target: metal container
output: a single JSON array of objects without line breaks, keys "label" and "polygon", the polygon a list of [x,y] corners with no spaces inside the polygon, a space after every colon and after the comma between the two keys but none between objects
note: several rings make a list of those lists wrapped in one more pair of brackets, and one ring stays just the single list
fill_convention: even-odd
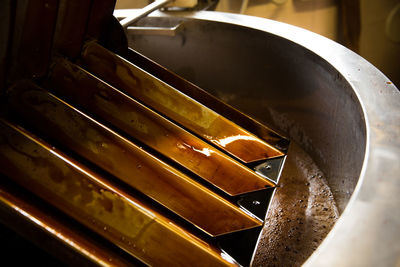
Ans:
[{"label": "metal container", "polygon": [[312,156],[325,175],[339,208],[340,218],[323,242],[306,262],[304,266],[396,266],[400,264],[400,164],[400,93],[387,77],[367,61],[339,44],[306,30],[282,23],[254,17],[214,12],[200,12],[169,15],[156,12],[138,22],[139,26],[162,27],[161,33],[128,31],[128,38],[131,47],[217,96],[242,111],[288,136]]}]

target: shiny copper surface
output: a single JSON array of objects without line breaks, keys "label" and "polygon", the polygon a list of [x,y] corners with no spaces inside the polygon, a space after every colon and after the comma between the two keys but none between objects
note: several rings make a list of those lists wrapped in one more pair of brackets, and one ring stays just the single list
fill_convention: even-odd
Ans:
[{"label": "shiny copper surface", "polygon": [[142,70],[131,63],[116,55],[104,48],[94,42],[91,42],[86,45],[82,54],[82,61],[84,66],[91,72],[117,88],[125,92],[135,98],[145,103],[175,121],[226,151],[244,162],[251,162],[284,155],[283,153],[210,109]]},{"label": "shiny copper surface", "polygon": [[128,48],[123,55],[123,57],[145,71],[152,74],[155,77],[165,82],[188,96],[192,98],[233,122],[253,133],[268,143],[282,152],[285,153],[288,148],[289,140],[259,122],[236,109],[194,84],[174,73],[163,66],[132,49]]},{"label": "shiny copper surface", "polygon": [[131,98],[105,83],[79,67],[65,60],[60,59],[55,65],[50,76],[49,89],[59,95],[110,123],[183,166],[232,196],[252,191],[263,189],[267,186],[273,186],[273,184],[253,171],[232,159],[210,145]]},{"label": "shiny copper surface", "polygon": [[[153,266],[232,266],[243,262],[236,252],[253,255],[253,244],[263,224],[258,213],[268,207],[261,197],[272,183],[252,171],[247,163],[283,155],[285,150],[276,145],[281,138],[272,134],[267,138],[246,125],[238,124],[230,117],[218,113],[220,102],[211,101],[211,107],[193,97],[202,89],[183,86],[181,92],[178,84],[166,85],[170,79],[166,75],[163,82],[110,52],[125,55],[129,54],[126,37],[119,22],[112,16],[115,0],[30,0],[26,1],[6,1],[1,12],[3,24],[0,28],[0,60],[4,66],[0,66],[0,211],[0,222],[70,265],[131,266],[140,262]],[[98,51],[104,54],[96,60],[107,65],[108,58],[114,59],[116,73],[110,79],[96,76],[109,74],[109,69],[98,63],[98,73],[87,72],[78,66],[94,67]],[[93,50],[81,51],[86,41],[92,42]],[[67,64],[56,62],[61,58],[68,59]],[[57,97],[37,85],[53,91]],[[115,88],[106,83],[116,81]],[[144,86],[130,87],[135,82]],[[226,242],[234,236],[236,242]],[[102,44],[108,51],[94,43]]]},{"label": "shiny copper surface", "polygon": [[56,140],[97,165],[166,207],[195,225],[207,233],[213,236],[240,230],[261,226],[261,222],[253,218],[232,204],[182,173],[146,152],[136,145],[85,115],[47,92],[29,83],[25,83],[12,89],[12,93],[8,100],[10,104],[9,109],[13,114],[29,122],[32,127],[41,132],[47,137]]},{"label": "shiny copper surface", "polygon": [[[0,221],[7,224],[12,229],[26,237],[36,244],[43,246],[45,242],[47,245],[52,246],[52,254],[64,260],[67,260],[69,264],[83,266],[94,264],[101,266],[135,266],[135,264],[127,261],[120,256],[115,254],[107,247],[92,238],[90,238],[88,234],[73,227],[69,224],[53,215],[48,214],[34,203],[29,202],[33,199],[27,199],[8,186],[4,186],[3,182],[0,186]],[[0,179],[8,179],[5,176]],[[77,253],[79,257],[71,253]]]},{"label": "shiny copper surface", "polygon": [[224,259],[222,252],[193,235],[131,196],[128,195],[101,177],[24,130],[1,119],[0,136],[0,157],[2,164],[0,168],[1,172],[11,178],[22,186],[36,194],[75,219],[147,264],[161,266],[226,266],[234,264]]}]

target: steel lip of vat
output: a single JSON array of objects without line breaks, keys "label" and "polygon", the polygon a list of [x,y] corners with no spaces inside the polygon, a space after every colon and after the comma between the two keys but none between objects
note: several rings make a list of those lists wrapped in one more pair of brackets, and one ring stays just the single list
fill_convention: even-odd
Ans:
[{"label": "steel lip of vat", "polygon": [[54,139],[67,146],[81,156],[87,159],[183,218],[211,236],[216,236],[237,231],[261,226],[262,222],[248,214],[236,206],[179,171],[143,150],[136,145],[80,112],[66,103],[31,83],[24,83],[13,88],[8,98],[10,104],[8,108],[13,114],[29,124],[35,130],[45,134],[46,138]]},{"label": "steel lip of vat", "polygon": [[84,48],[81,57],[81,62],[90,72],[119,89],[149,106],[193,132],[197,134],[243,162],[248,163],[285,155],[285,154],[247,131],[191,98],[136,66],[111,52],[94,42],[89,42]]},{"label": "steel lip of vat", "polygon": [[177,266],[183,264],[196,266],[200,263],[209,266],[228,266],[236,264],[227,260],[222,251],[203,241],[136,199],[128,195],[100,176],[73,160],[16,125],[1,119],[0,135],[1,139],[0,156],[3,163],[0,170],[4,174],[64,212],[145,263],[151,265]]},{"label": "steel lip of vat", "polygon": [[274,184],[256,173],[185,130],[128,96],[107,84],[79,67],[66,60],[60,59],[54,65],[49,80],[48,89],[52,92],[104,120],[167,157],[201,177],[228,194],[232,196],[263,189]]}]

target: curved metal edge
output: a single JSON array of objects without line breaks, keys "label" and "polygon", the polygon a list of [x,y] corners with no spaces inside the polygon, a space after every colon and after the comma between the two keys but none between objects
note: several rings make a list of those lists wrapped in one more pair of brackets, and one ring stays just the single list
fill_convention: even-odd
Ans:
[{"label": "curved metal edge", "polygon": [[[217,12],[203,12],[192,13],[174,13],[175,16],[233,24],[260,30],[276,35],[296,43],[313,52],[331,64],[346,80],[352,87],[357,97],[363,111],[367,131],[366,136],[366,149],[363,165],[356,188],[346,208],[336,224],[321,245],[313,254],[304,265],[309,266],[377,266],[395,266],[400,264],[400,197],[400,163],[400,94],[397,88],[387,77],[371,64],[360,56],[341,45],[329,39],[301,28],[276,21],[243,15]],[[150,16],[171,16],[161,12],[154,12]]]}]

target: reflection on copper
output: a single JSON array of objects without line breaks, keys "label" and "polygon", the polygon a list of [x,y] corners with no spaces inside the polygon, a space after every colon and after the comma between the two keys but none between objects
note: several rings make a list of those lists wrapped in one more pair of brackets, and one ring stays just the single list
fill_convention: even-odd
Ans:
[{"label": "reflection on copper", "polygon": [[[261,226],[261,222],[247,214],[226,200],[179,171],[160,160],[124,138],[45,91],[30,84],[25,84],[13,89],[13,93],[9,98],[10,105],[9,109],[16,115],[31,123],[31,127],[62,143],[83,157],[97,165],[190,222],[211,236],[219,235],[235,231],[257,227]],[[21,104],[24,108],[20,108]]]},{"label": "reflection on copper", "polygon": [[212,155],[210,154],[214,152],[208,148],[204,148],[201,150],[194,148],[192,148],[193,150],[206,156],[209,157]]},{"label": "reflection on copper", "polygon": [[[106,250],[102,245],[81,233],[77,232],[77,229],[72,229],[63,222],[53,216],[46,214],[41,210],[12,193],[4,187],[0,185],[0,205],[4,214],[8,212],[16,212],[21,219],[26,221],[30,225],[29,227],[36,230],[41,228],[46,233],[58,240],[66,246],[71,248],[77,253],[82,255],[98,265],[103,266],[131,266],[129,264],[109,250]],[[26,229],[19,229],[19,227],[27,227],[19,223],[17,231],[21,230],[23,233]],[[15,225],[15,221],[8,222]],[[40,240],[35,241],[40,242]]]},{"label": "reflection on copper", "polygon": [[282,136],[266,126],[260,123],[219,99],[192,83],[184,79],[178,75],[155,62],[136,51],[130,48],[124,54],[124,58],[163,81],[204,105],[217,113],[230,120],[259,137],[267,143],[285,153],[288,148],[289,141]]},{"label": "reflection on copper", "polygon": [[[223,153],[214,147],[195,136],[128,96],[93,76],[79,67],[65,60],[60,60],[54,65],[48,86],[49,90],[68,101],[83,108],[87,111],[109,123],[114,127],[121,130],[167,157],[173,160],[230,195],[237,195],[262,189],[273,184],[256,173]],[[102,146],[108,146],[105,142]]]},{"label": "reflection on copper", "polygon": [[231,136],[216,140],[212,140],[213,143],[216,143],[223,147],[229,146],[231,144],[238,141],[249,140],[247,141],[261,142],[261,140],[252,136],[238,135],[234,136]]},{"label": "reflection on copper", "polygon": [[0,172],[9,177],[22,186],[36,194],[59,209],[145,263],[149,265],[164,266],[196,266],[200,262],[206,266],[232,266],[233,264],[221,257],[222,251],[191,234],[142,202],[127,194],[97,174],[71,159],[65,161],[68,157],[19,127],[1,119],[0,124],[0,159],[3,164],[0,167]]},{"label": "reflection on copper", "polygon": [[134,65],[95,43],[92,42],[87,44],[82,54],[82,63],[95,75],[131,96],[143,102],[169,118],[175,121],[186,128],[209,141],[222,139],[228,136],[247,136],[252,138],[243,138],[225,147],[216,142],[220,148],[244,162],[251,162],[284,155],[278,150],[210,109]]}]

